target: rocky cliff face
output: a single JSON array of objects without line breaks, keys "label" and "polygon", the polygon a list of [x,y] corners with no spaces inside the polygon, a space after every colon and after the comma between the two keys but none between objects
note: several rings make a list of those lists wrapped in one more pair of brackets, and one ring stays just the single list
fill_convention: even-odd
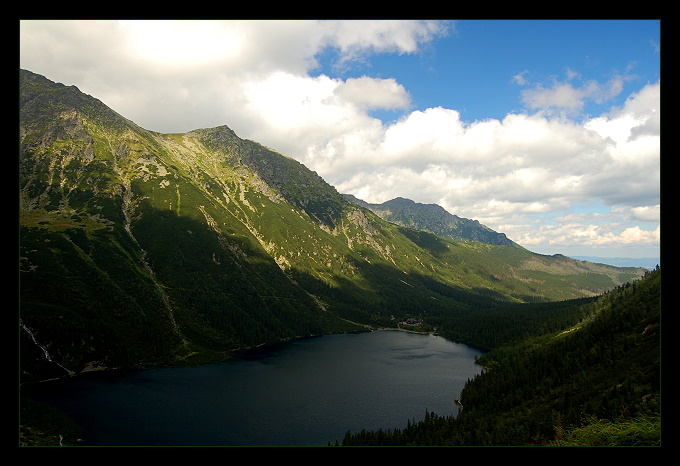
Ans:
[{"label": "rocky cliff face", "polygon": [[603,290],[635,275],[637,271],[610,268],[597,271],[562,267],[563,259],[535,255],[519,248],[452,242],[432,234],[392,224],[347,199],[300,163],[251,141],[241,139],[226,126],[192,131],[184,134],[160,134],[140,127],[74,87],[62,85],[30,72],[21,71],[20,98],[19,200],[20,204],[20,310],[22,329],[22,369],[27,378],[99,367],[186,362],[195,356],[298,337],[391,324],[393,318],[432,313],[469,311],[497,300],[514,301],[573,298],[593,293],[584,284]]}]

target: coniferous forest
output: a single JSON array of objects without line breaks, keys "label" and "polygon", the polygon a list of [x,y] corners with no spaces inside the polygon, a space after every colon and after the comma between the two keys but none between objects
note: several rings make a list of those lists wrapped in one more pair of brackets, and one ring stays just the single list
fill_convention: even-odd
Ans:
[{"label": "coniferous forest", "polygon": [[[491,330],[479,321],[469,327],[479,329],[479,341],[492,343],[493,348],[478,360],[486,369],[473,380],[469,380],[459,400],[460,411],[457,416],[442,416],[427,411],[422,420],[409,420],[406,428],[386,431],[347,433],[341,445],[384,445],[517,446],[522,445],[555,446],[661,446],[660,357],[660,271],[658,267],[638,281],[621,286],[595,299],[571,301],[554,305],[551,313],[525,306],[490,313],[485,317],[496,322],[495,328],[503,328],[506,342],[489,340],[484,335]],[[528,327],[526,321],[536,320],[543,316],[549,332],[522,340]],[[573,323],[559,330],[551,329],[551,321],[566,322],[562,319],[574,319]],[[544,311],[551,305],[542,305]]]},{"label": "coniferous forest", "polygon": [[[20,186],[19,303],[20,384],[28,384],[98,370],[194,365],[222,359],[231,351],[309,336],[392,328],[409,319],[420,323],[414,331],[429,332],[488,351],[478,362],[487,370],[468,383],[459,401],[463,411],[453,417],[427,412],[424,419],[405,421],[403,431],[347,432],[343,445],[483,445],[660,444],[660,272],[633,267],[622,268],[533,253],[515,244],[479,242],[500,238],[480,225],[462,241],[455,239],[472,224],[459,219],[449,225],[450,239],[416,228],[432,221],[432,208],[394,224],[348,199],[304,165],[254,141],[242,139],[226,126],[165,135],[141,128],[94,97],[26,70],[20,72]],[[48,410],[21,399],[21,444],[54,444],[64,432],[76,431]]]}]

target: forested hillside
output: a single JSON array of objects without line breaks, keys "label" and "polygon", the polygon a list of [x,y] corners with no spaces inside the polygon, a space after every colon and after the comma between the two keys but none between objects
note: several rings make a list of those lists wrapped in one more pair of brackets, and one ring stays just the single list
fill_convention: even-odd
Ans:
[{"label": "forested hillside", "polygon": [[[537,307],[524,305],[476,316],[469,328],[477,328],[476,338],[493,344],[493,349],[478,360],[487,369],[467,384],[460,399],[461,409],[457,417],[426,413],[423,420],[410,420],[403,430],[347,433],[342,445],[636,445],[655,446],[661,443],[660,304],[661,272],[657,268],[638,281],[624,285],[593,300],[580,300]],[[496,340],[484,336],[489,333],[496,333],[501,327],[504,336]],[[552,326],[559,321],[572,323],[557,329]],[[540,328],[549,333],[535,334]]]},{"label": "forested hillside", "polygon": [[304,165],[256,142],[239,138],[227,125],[179,134],[162,134],[139,127],[91,96],[23,69],[20,74],[19,183],[20,242],[19,246],[21,365],[22,380],[30,381],[105,368],[193,363],[223,357],[227,351],[306,336],[392,326],[402,318],[418,317],[444,327],[447,319],[512,303],[543,302],[593,296],[641,275],[643,269],[609,267],[556,256],[543,256],[514,246],[452,241],[429,232],[390,223],[349,200]]},{"label": "forested hillside", "polygon": [[167,135],[144,129],[79,90],[24,70],[20,74],[19,220],[20,382],[27,383],[100,369],[195,364],[224,357],[231,350],[307,336],[390,327],[411,316],[423,321],[422,329],[493,351],[480,361],[490,370],[467,386],[459,420],[433,415],[401,432],[347,436],[345,444],[394,442],[398,444],[540,444],[567,441],[582,422],[611,422],[658,415],[659,271],[630,286],[621,285],[642,275],[644,268],[621,268],[534,253],[519,246],[447,239],[422,229],[391,223],[349,200],[300,163],[252,141],[242,139],[226,126]]}]

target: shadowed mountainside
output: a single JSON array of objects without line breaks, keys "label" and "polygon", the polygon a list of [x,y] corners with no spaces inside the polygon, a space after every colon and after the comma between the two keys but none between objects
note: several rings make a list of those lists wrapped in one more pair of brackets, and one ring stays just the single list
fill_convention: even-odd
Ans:
[{"label": "shadowed mountainside", "polygon": [[20,153],[19,157],[21,362],[23,379],[30,380],[104,367],[186,363],[222,356],[229,350],[310,335],[361,330],[390,325],[407,316],[458,315],[507,303],[539,302],[577,298],[603,292],[644,273],[643,269],[610,267],[557,256],[538,255],[517,246],[455,241],[420,229],[394,224],[346,198],[299,162],[252,141],[242,139],[226,126],[196,130],[181,134],[163,134],[140,128],[92,96],[23,69],[20,74]]}]

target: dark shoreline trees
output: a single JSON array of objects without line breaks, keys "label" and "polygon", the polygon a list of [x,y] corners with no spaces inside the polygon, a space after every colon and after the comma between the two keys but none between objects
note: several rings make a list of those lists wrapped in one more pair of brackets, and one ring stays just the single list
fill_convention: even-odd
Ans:
[{"label": "dark shoreline trees", "polygon": [[488,369],[467,383],[461,397],[466,408],[456,417],[426,413],[424,420],[409,423],[403,430],[347,433],[342,445],[457,445],[461,446],[566,445],[660,445],[660,272],[658,268],[638,281],[618,287],[594,300],[578,304],[581,314],[581,322],[557,332],[548,333],[506,346],[497,347],[478,359]]}]

